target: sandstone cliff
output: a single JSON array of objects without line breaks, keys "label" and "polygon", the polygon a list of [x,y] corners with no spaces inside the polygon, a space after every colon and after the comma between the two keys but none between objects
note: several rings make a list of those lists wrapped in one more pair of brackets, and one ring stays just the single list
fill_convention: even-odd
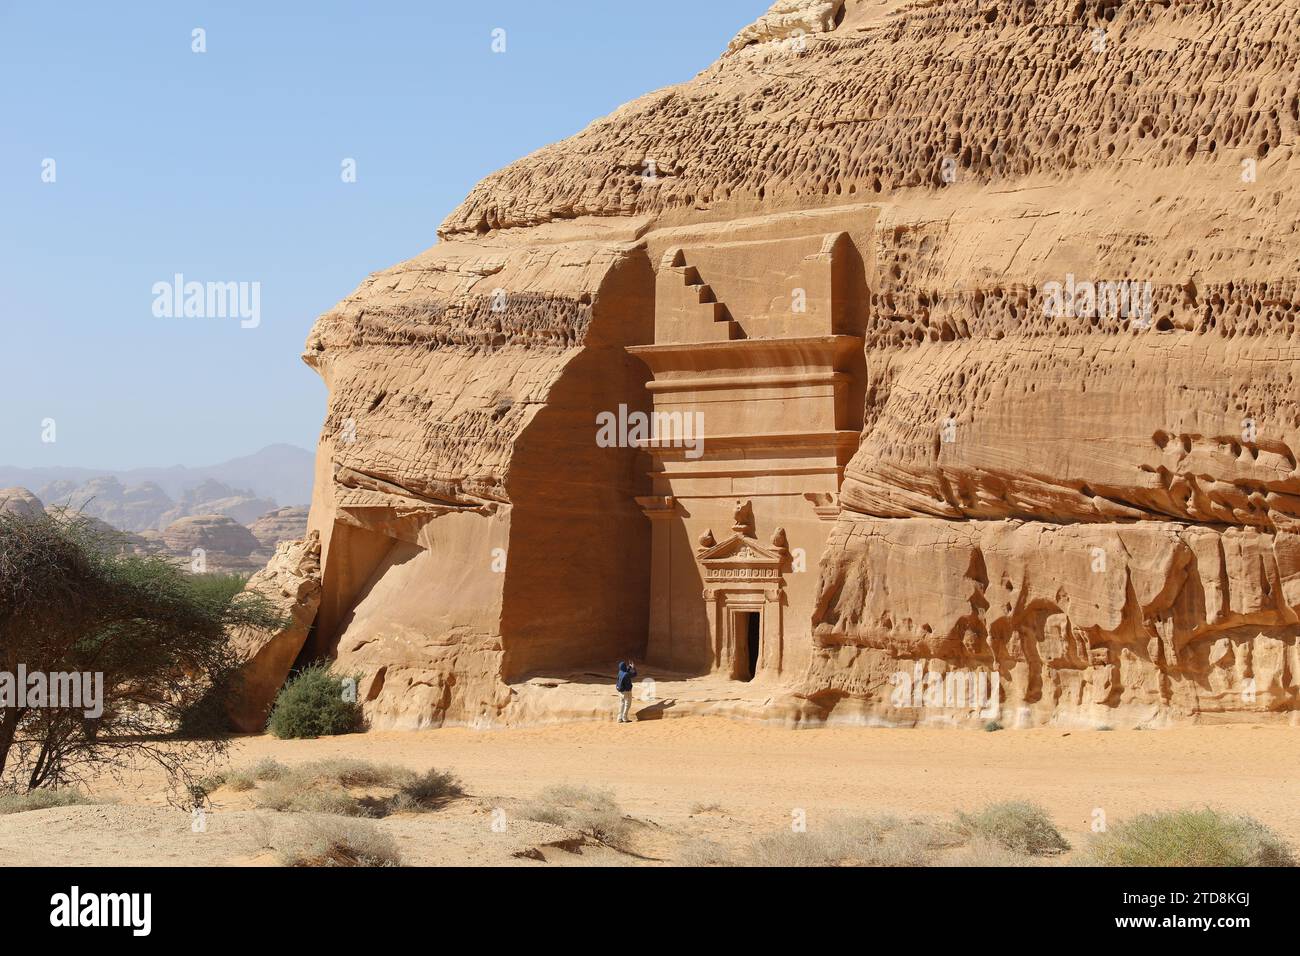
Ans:
[{"label": "sandstone cliff", "polygon": [[232,636],[234,647],[244,661],[239,676],[238,691],[229,704],[229,717],[234,729],[244,732],[258,732],[264,729],[273,702],[306,639],[320,600],[320,544],[318,535],[309,534],[303,540],[281,542],[267,566],[250,578],[246,589],[263,596],[274,611],[285,619],[284,627],[270,632],[249,628],[238,629]]},{"label": "sandstone cliff", "polygon": [[[775,490],[729,463],[666,492],[634,448],[597,447],[592,424],[604,410],[647,410],[665,389],[717,390],[719,356],[775,387],[792,378],[751,346],[678,349],[697,378],[651,382],[667,318],[727,342],[792,339],[777,310],[825,262],[826,335],[855,340],[856,359],[796,376],[837,383],[834,433],[853,427],[833,491],[808,491],[808,521],[834,521],[808,572],[817,576],[809,609],[777,592],[783,650],[759,668],[773,688],[761,716],[821,720],[979,720],[983,708],[898,697],[899,675],[996,674],[997,713],[1018,723],[1151,724],[1218,714],[1294,713],[1300,681],[1300,426],[1294,381],[1300,299],[1300,154],[1300,4],[1298,0],[977,4],[962,1],[781,0],[694,80],[644,97],[485,179],[444,222],[437,247],[371,278],[314,326],[304,355],[331,390],[309,526],[322,538],[322,601],[307,651],[366,674],[366,710],[375,726],[417,726],[507,718],[521,679],[643,652],[652,611],[650,517],[683,522],[730,495],[802,496],[794,483]],[[737,547],[795,576],[784,527],[736,525]],[[653,560],[681,567],[718,556],[713,525],[698,553],[675,543]],[[677,612],[664,628],[704,628],[702,615]]]}]

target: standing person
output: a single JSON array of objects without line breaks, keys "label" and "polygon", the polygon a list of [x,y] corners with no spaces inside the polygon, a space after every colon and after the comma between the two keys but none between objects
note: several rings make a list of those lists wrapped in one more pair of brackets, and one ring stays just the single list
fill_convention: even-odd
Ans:
[{"label": "standing person", "polygon": [[618,717],[618,722],[623,723],[630,722],[629,713],[632,700],[633,679],[638,675],[632,660],[618,662],[618,676],[616,682],[616,689],[619,693],[621,698]]}]

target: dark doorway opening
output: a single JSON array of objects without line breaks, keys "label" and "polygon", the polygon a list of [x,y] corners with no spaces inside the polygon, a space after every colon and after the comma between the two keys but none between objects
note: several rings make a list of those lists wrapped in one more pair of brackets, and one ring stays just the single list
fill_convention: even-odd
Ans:
[{"label": "dark doorway opening", "polygon": [[761,615],[756,612],[748,612],[743,615],[745,620],[747,653],[747,661],[743,679],[751,682],[755,676],[759,662],[760,642],[760,627]]}]

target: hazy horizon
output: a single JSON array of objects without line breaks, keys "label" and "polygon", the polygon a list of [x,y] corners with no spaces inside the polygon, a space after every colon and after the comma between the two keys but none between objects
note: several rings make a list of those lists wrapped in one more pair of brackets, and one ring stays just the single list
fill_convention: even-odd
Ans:
[{"label": "hazy horizon", "polygon": [[[377,8],[363,4],[144,3],[129,10],[88,5],[71,16],[0,0],[0,87],[7,122],[0,130],[0,280],[7,293],[6,347],[0,355],[0,463],[14,468],[75,467],[117,471],[219,463],[279,443],[314,450],[325,413],[325,385],[298,357],[313,321],[373,273],[432,247],[437,227],[480,179],[527,153],[571,134],[648,90],[687,80],[714,61],[737,30],[766,10],[766,0],[726,0],[707,5],[670,0],[647,12],[584,0],[546,7],[512,0],[481,10],[405,2]],[[178,297],[159,289],[200,282],[212,316],[171,317]],[[497,29],[504,30],[505,52],[492,50]]]},{"label": "hazy horizon", "polygon": [[263,452],[279,447],[286,447],[314,456],[315,448],[292,442],[271,442],[264,445],[217,459],[185,462],[175,461],[146,461],[125,466],[104,466],[96,463],[70,462],[44,462],[33,464],[20,464],[0,459],[0,469],[30,471],[55,470],[83,470],[106,474],[119,474],[140,471],[156,471],[172,469],[200,470],[227,464],[232,461],[254,457]]}]

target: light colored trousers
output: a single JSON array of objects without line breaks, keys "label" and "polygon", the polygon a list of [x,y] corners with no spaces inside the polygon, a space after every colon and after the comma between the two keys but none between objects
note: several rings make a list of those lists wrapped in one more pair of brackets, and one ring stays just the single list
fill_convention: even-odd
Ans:
[{"label": "light colored trousers", "polygon": [[632,691],[619,691],[621,697],[618,720],[625,721],[629,718],[629,712],[632,701]]}]

